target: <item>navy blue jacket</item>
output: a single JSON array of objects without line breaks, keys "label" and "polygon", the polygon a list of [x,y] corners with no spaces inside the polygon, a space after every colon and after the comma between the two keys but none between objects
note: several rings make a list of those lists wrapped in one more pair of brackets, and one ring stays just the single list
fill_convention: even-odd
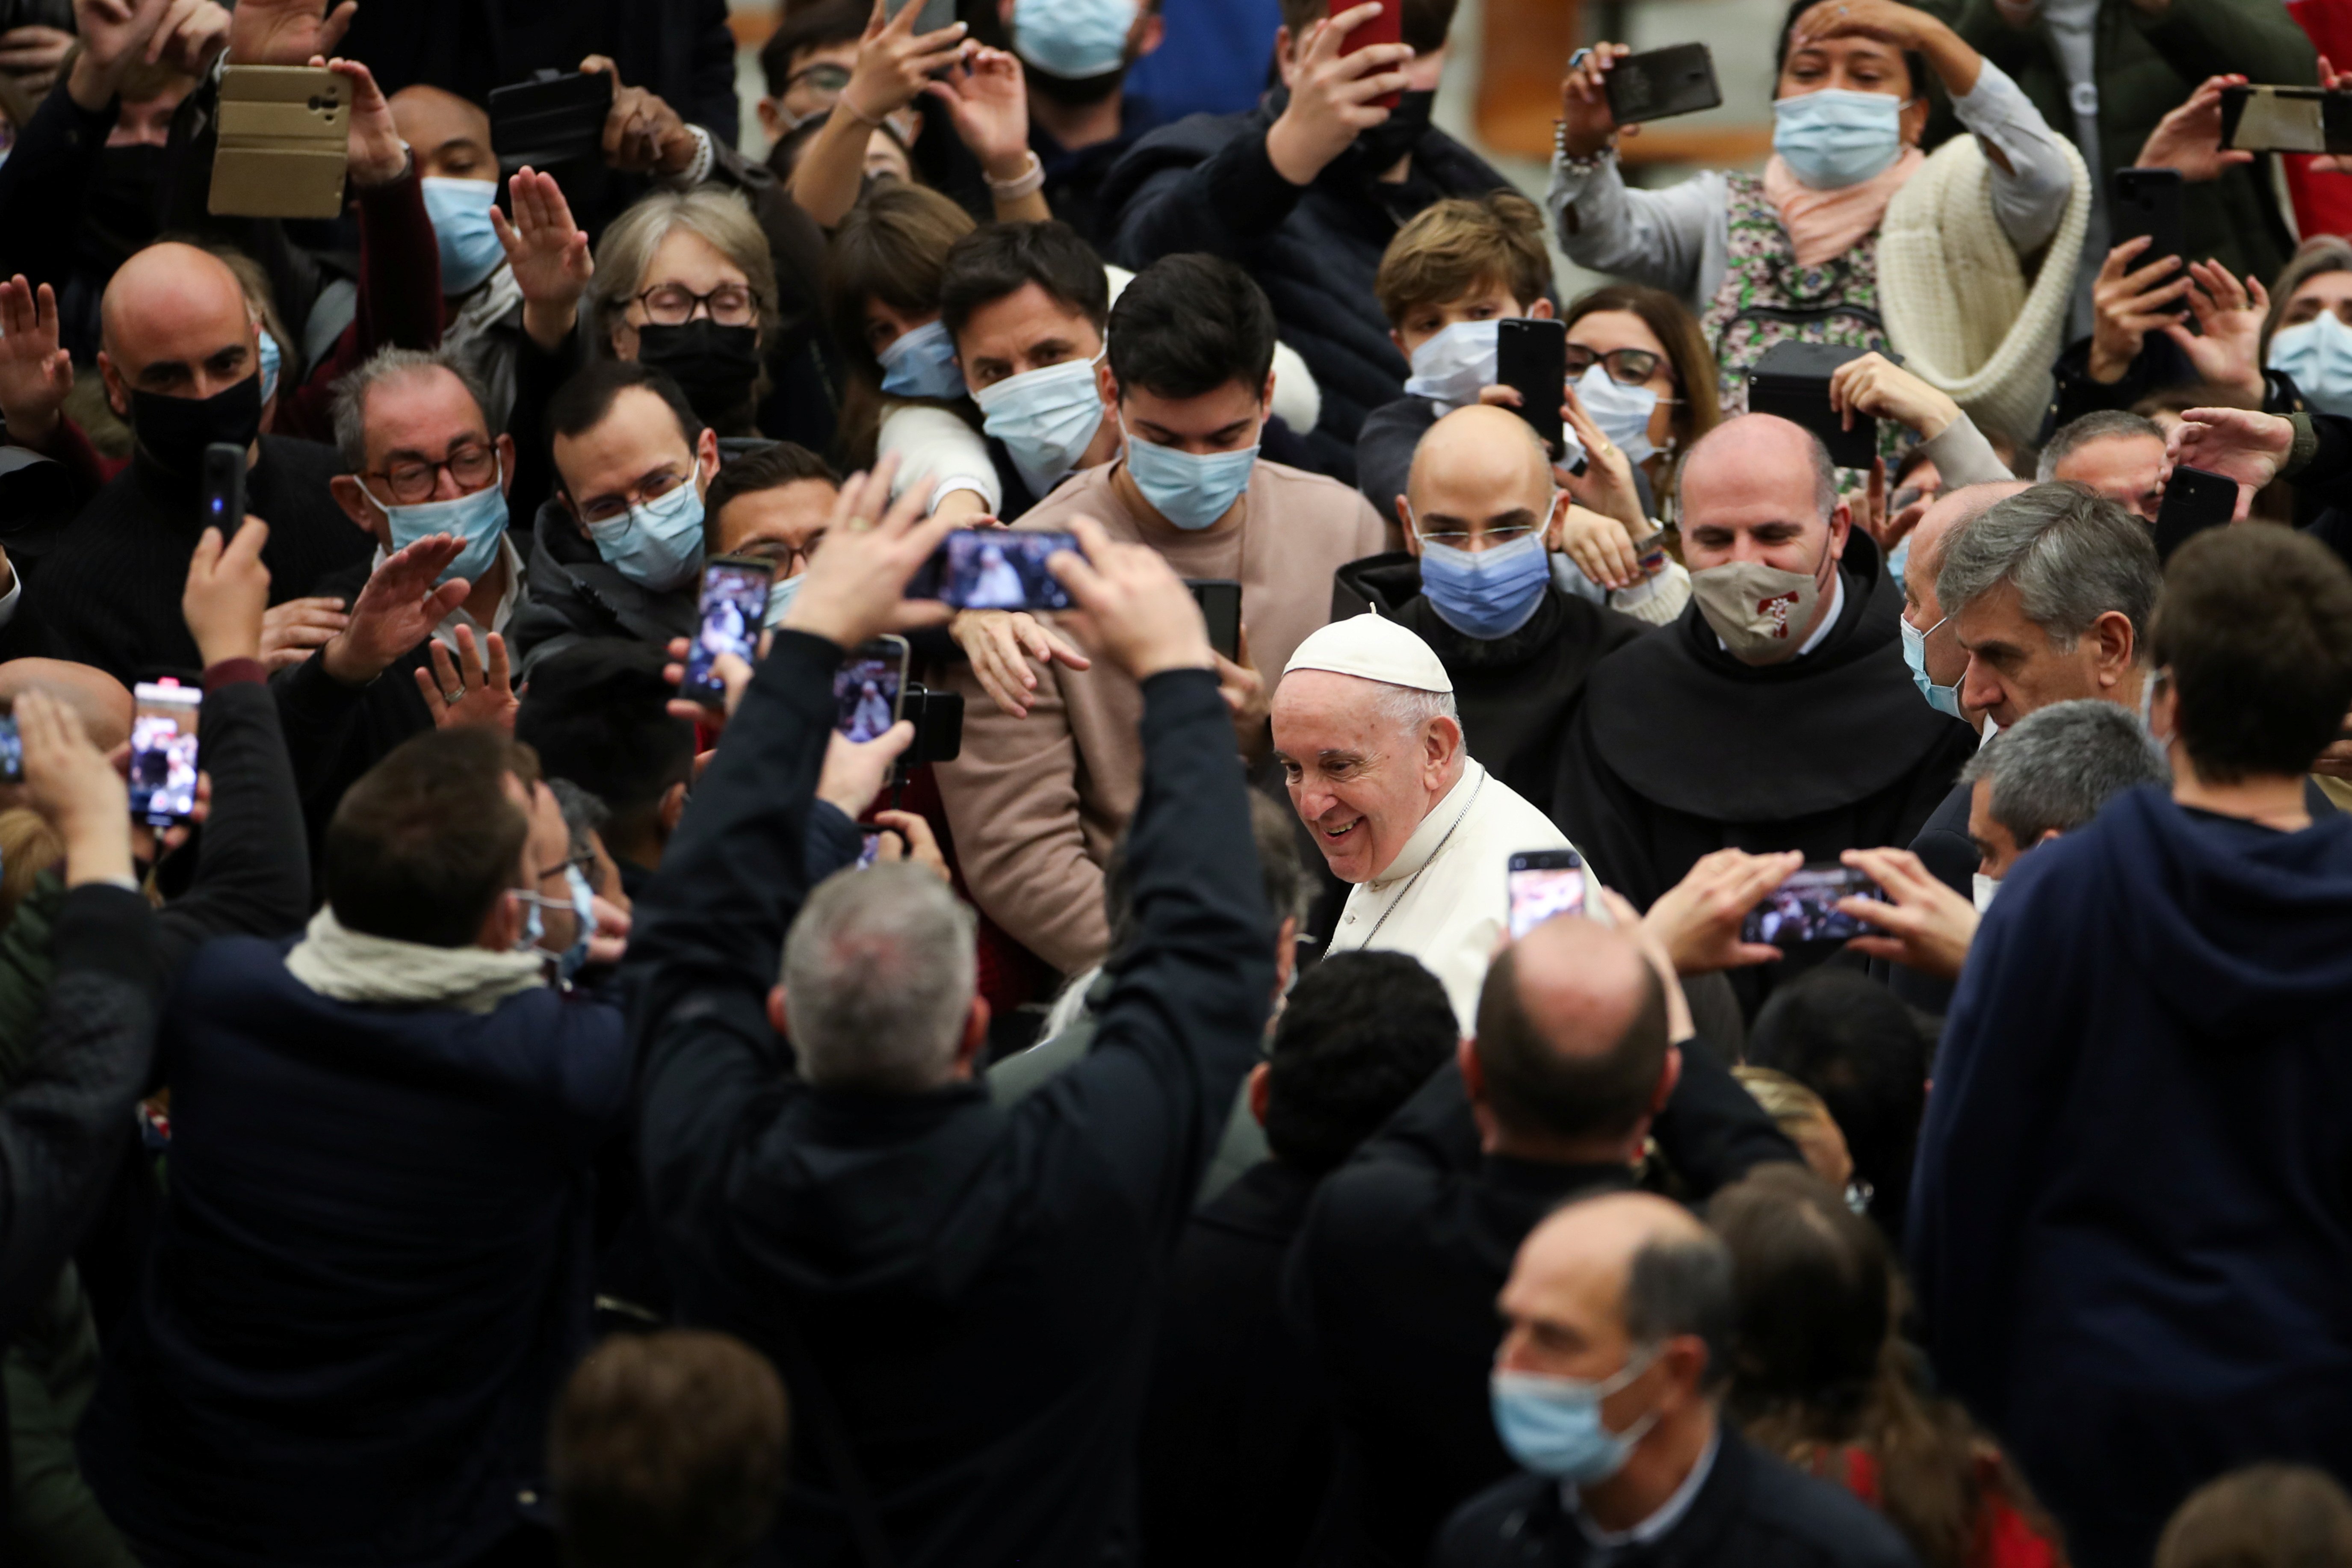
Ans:
[{"label": "navy blue jacket", "polygon": [[2156,788],[2117,796],[2095,821],[2022,858],[1979,928],[1949,1016],[1926,1117],[1907,1235],[1937,1373],[2007,1445],[2064,1529],[2073,1560],[2086,1568],[2145,1565],[2163,1521],[2200,1482],[2257,1458],[2301,1461],[2352,1475],[2352,1186],[2343,1131],[2352,1121],[2352,822],[2337,816],[2294,835],[2181,808]]},{"label": "navy blue jacket", "polygon": [[282,945],[239,936],[200,949],[168,1001],[158,1052],[173,1096],[168,1197],[138,1298],[113,1344],[81,1440],[86,1472],[106,1511],[150,1563],[454,1566],[479,1554],[517,1525],[519,1494],[540,1489],[545,1422],[564,1377],[586,1344],[591,1296],[589,1157],[625,1110],[629,1070],[620,1015],[583,998],[534,988],[478,1016],[445,1008],[351,1005],[316,994],[287,973]]}]

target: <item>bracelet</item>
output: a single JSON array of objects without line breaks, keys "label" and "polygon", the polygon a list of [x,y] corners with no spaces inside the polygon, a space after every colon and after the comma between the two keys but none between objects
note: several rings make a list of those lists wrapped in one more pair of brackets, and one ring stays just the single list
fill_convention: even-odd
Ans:
[{"label": "bracelet", "polygon": [[1024,173],[1011,180],[1001,182],[990,177],[986,181],[992,198],[1002,202],[1016,201],[1041,190],[1046,179],[1041,160],[1033,149],[1027,153],[1028,165]]},{"label": "bracelet", "polygon": [[1554,157],[1563,173],[1579,176],[1587,176],[1597,171],[1604,160],[1612,153],[1613,149],[1606,145],[1589,154],[1571,156],[1566,149],[1566,125],[1564,120],[1554,120]]}]

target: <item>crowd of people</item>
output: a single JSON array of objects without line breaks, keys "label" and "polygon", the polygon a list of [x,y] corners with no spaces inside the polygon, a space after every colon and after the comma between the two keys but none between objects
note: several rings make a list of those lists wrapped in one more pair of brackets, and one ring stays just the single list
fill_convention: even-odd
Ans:
[{"label": "crowd of people", "polygon": [[[2279,0],[1796,0],[1777,36],[1769,160],[1654,184],[1610,105],[1631,49],[1598,41],[1562,62],[1554,156],[1538,202],[1432,122],[1454,0],[787,0],[744,115],[722,0],[0,0],[0,1561],[63,1568],[721,1568],[728,1564],[2273,1568],[2352,1564],[2352,1205],[2337,1119],[2352,1112],[2352,241],[2296,232],[2271,154],[2224,149],[2235,87],[2348,88]],[[300,80],[344,130],[337,216],[244,217],[212,168],[255,125],[247,84]],[[2179,189],[2182,256],[2128,228],[2120,170]],[[514,110],[514,87],[593,107],[576,145]],[[1559,395],[1504,370],[1521,340],[1561,344]],[[1570,297],[1554,251],[1612,280]]]}]

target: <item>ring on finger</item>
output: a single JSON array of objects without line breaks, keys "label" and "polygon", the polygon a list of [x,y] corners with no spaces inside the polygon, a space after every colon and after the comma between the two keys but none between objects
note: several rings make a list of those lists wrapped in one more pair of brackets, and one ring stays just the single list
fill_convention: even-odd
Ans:
[{"label": "ring on finger", "polygon": [[454,689],[446,689],[443,693],[445,700],[453,707],[462,701],[466,695],[466,689],[461,686]]}]

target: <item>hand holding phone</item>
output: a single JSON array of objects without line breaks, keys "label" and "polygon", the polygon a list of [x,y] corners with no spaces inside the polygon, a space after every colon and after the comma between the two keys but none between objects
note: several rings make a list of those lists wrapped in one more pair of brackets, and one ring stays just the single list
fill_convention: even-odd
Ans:
[{"label": "hand holding phone", "polygon": [[1806,867],[1790,876],[1747,915],[1741,925],[1741,941],[1783,949],[1811,944],[1839,943],[1871,933],[1875,928],[1837,909],[1838,900],[1851,896],[1885,900],[1885,894],[1869,876],[1859,869],[1831,864]]},{"label": "hand holding phone", "polygon": [[886,733],[900,718],[906,691],[908,644],[905,638],[893,635],[876,637],[850,651],[835,675],[834,694],[836,710],[835,731],[855,744],[868,742]]},{"label": "hand holding phone", "polygon": [[1076,539],[1069,533],[994,529],[957,531],[949,534],[939,549],[908,584],[906,597],[939,600],[956,609],[1057,610],[1072,607],[1068,594],[1045,567],[1046,558],[1058,552],[1078,550]]},{"label": "hand holding phone", "polygon": [[491,126],[491,144],[498,152],[502,173],[511,173],[527,165],[541,171],[573,161],[602,161],[605,129],[614,102],[615,77],[607,71],[562,73],[543,68],[527,81],[490,89],[488,107]]},{"label": "hand holding phone", "polygon": [[2231,522],[2236,514],[2241,487],[2231,478],[2185,465],[2176,465],[2166,485],[2154,526],[2154,542],[2160,562],[2168,561],[2174,551],[2198,532]]},{"label": "hand holding phone", "polygon": [[681,693],[707,705],[723,704],[726,689],[712,669],[719,658],[730,654],[749,664],[754,660],[774,569],[772,563],[752,557],[728,556],[713,559],[705,565],[700,598],[698,629],[688,654]]},{"label": "hand holding phone", "polygon": [[[2116,246],[2144,236],[2150,242],[2132,261],[2135,271],[2168,258],[2176,262],[2175,272],[2187,264],[2184,182],[2179,172],[2167,167],[2133,168],[2114,170],[2111,185],[2111,234]],[[2172,302],[2154,308],[2160,313],[2188,315],[2189,308],[2185,292]]]},{"label": "hand holding phone", "polygon": [[[1339,52],[1343,58],[1373,45],[1397,45],[1402,43],[1402,0],[1381,0],[1379,13],[1349,31],[1339,44]],[[1364,100],[1366,107],[1394,109],[1401,102],[1402,92],[1392,90]]]},{"label": "hand holding phone", "polygon": [[325,68],[230,64],[224,68],[219,89],[216,143],[207,200],[208,211],[216,216],[288,218],[333,218],[342,213],[352,93],[350,81]]},{"label": "hand holding phone", "polygon": [[1619,58],[1605,77],[1607,101],[1615,122],[1622,126],[1718,108],[1723,101],[1708,47],[1703,43],[1689,43]]},{"label": "hand holding phone", "polygon": [[1571,848],[1521,852],[1509,856],[1507,872],[1509,937],[1516,942],[1540,923],[1561,914],[1588,914],[1591,890],[1588,870],[1580,854]]},{"label": "hand holding phone", "polygon": [[[1797,424],[1821,437],[1835,466],[1867,470],[1878,454],[1878,421],[1874,418],[1856,418],[1848,429],[1843,414],[1832,405],[1830,382],[1839,367],[1873,351],[1853,347],[1790,341],[1772,343],[1749,372],[1749,411],[1774,415]],[[1901,363],[1892,353],[1882,355],[1891,365]]]}]

